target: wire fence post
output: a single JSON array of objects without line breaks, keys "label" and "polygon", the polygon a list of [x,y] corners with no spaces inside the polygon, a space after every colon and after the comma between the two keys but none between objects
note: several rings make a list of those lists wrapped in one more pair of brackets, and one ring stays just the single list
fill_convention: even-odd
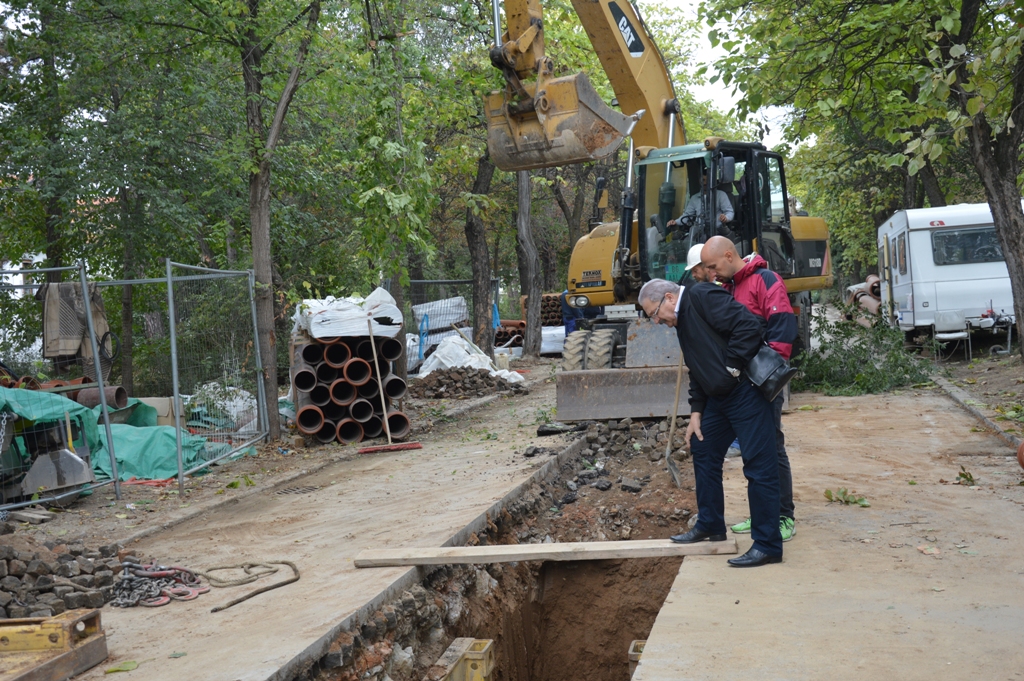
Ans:
[{"label": "wire fence post", "polygon": [[[248,287],[253,328],[253,339],[257,380],[257,390],[259,407],[258,414],[261,421],[259,431],[269,431],[269,411],[268,396],[266,395],[264,370],[262,364],[261,350],[259,340],[257,311],[255,301],[255,277],[254,270],[248,270]],[[273,408],[278,409],[276,395]],[[276,375],[274,383],[276,384]]]},{"label": "wire fence post", "polygon": [[184,491],[184,474],[182,444],[182,416],[180,406],[180,397],[178,363],[176,336],[176,318],[174,301],[172,263],[170,258],[165,258],[168,302],[169,335],[170,339],[173,398],[172,405],[175,423],[176,444],[179,496],[183,499]]},{"label": "wire fence post", "polygon": [[107,446],[110,462],[116,499],[121,500],[121,489],[112,435],[108,406],[105,393],[102,368],[92,313],[92,299],[89,291],[85,259],[78,261],[87,328],[93,357],[96,384],[98,389],[101,409],[107,441]]}]

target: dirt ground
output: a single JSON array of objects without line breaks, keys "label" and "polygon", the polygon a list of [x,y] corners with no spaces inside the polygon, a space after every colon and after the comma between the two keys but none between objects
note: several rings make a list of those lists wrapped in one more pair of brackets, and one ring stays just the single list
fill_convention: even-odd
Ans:
[{"label": "dirt ground", "polygon": [[[651,633],[635,680],[729,679],[1017,679],[1024,675],[1018,637],[1024,621],[1024,551],[1017,539],[1024,531],[1024,475],[1009,447],[939,392],[909,391],[902,394],[839,398],[801,393],[793,400],[797,409],[784,418],[796,497],[797,536],[784,546],[784,563],[751,570],[729,569],[721,558],[686,559]],[[731,459],[726,466],[727,519],[733,522],[745,516],[745,484],[739,464]],[[823,491],[842,487],[868,499],[867,508],[827,502]],[[955,484],[962,469],[972,474],[974,485]],[[739,537],[741,551],[750,545],[748,535]]]},{"label": "dirt ground", "polygon": [[1006,342],[1003,336],[996,338],[977,335],[973,350],[973,361],[968,362],[958,351],[936,366],[939,371],[950,378],[954,384],[966,391],[977,401],[974,405],[996,422],[1003,431],[1019,436],[1024,432],[1024,364],[1019,353],[1008,355],[990,355],[988,350],[993,344]]}]

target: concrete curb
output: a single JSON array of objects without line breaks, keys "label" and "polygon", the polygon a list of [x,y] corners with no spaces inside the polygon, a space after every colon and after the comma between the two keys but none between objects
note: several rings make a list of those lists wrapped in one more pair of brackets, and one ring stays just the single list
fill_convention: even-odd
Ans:
[{"label": "concrete curb", "polygon": [[[385,604],[399,598],[402,592],[423,581],[437,566],[430,569],[416,567],[410,569],[399,577],[390,585],[336,625],[269,677],[266,681],[291,681],[327,654],[330,646],[341,633],[350,631],[365,621],[377,610]],[[523,496],[532,485],[549,480],[556,475],[562,465],[583,450],[586,444],[585,439],[581,438],[567,446],[537,469],[531,475],[447,540],[442,546],[452,546],[463,545],[473,533],[486,529],[489,518],[497,517],[506,507]]]},{"label": "concrete curb", "polygon": [[1022,439],[1005,431],[996,423],[974,405],[981,403],[967,392],[941,377],[933,377],[933,381],[955,402],[962,408],[980,421],[988,428],[992,430],[1010,445],[1016,449],[1020,446]]},{"label": "concrete curb", "polygon": [[[134,542],[172,528],[199,517],[214,510],[234,504],[253,495],[275,490],[280,487],[303,477],[314,474],[333,464],[350,460],[358,456],[353,448],[330,457],[302,470],[294,471],[263,486],[258,486],[238,493],[228,498],[218,500],[206,506],[199,507],[188,513],[164,523],[147,528],[118,541],[126,546]],[[490,404],[503,396],[494,394],[468,402],[445,414],[448,418],[458,416]],[[531,388],[546,381],[549,376],[525,382],[526,387]],[[412,434],[423,431],[417,428]]]}]

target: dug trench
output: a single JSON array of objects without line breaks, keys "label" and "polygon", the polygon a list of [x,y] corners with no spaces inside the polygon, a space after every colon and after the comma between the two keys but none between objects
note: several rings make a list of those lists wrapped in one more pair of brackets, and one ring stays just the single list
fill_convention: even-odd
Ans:
[{"label": "dug trench", "polygon": [[[628,651],[632,641],[646,638],[682,562],[680,558],[564,562],[525,562],[436,568],[419,583],[337,637],[328,654],[300,677],[320,681],[405,681],[438,678],[442,671],[432,666],[456,637],[494,640],[495,665],[490,681],[545,681],[569,677],[600,681],[626,681],[630,678]],[[628,421],[591,424],[586,432],[574,435],[588,440],[581,453],[563,462],[555,475],[530,487],[469,540],[469,545],[593,541],[666,537],[686,527],[695,507],[691,466],[681,465],[684,477],[681,490],[671,481],[663,460],[667,424],[659,421],[635,423]],[[516,455],[548,457],[558,448],[528,449]],[[688,453],[678,448],[673,456],[685,462]]]}]

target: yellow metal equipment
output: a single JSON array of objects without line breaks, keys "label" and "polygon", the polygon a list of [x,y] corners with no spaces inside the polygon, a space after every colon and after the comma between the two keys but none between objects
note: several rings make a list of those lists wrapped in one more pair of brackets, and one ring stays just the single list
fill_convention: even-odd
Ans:
[{"label": "yellow metal equipment", "polygon": [[439,681],[485,681],[489,679],[494,667],[493,641],[488,639],[456,638],[431,669],[430,677],[439,679]]},{"label": "yellow metal equipment", "polygon": [[[612,410],[619,418],[665,416],[672,406],[659,396],[671,393],[675,373],[667,386],[656,386],[642,402],[609,399],[609,393],[594,388],[621,380],[635,386],[653,386],[669,374],[656,370],[679,362],[675,337],[636,323],[637,293],[651,278],[684,279],[687,250],[719,233],[732,238],[742,256],[758,252],[784,279],[795,310],[799,310],[798,328],[804,345],[809,344],[810,291],[832,286],[827,227],[822,219],[796,215],[787,193],[783,157],[757,142],[739,142],[713,137],[688,145],[670,75],[638,9],[628,0],[571,0],[614,91],[621,114],[604,104],[584,73],[554,78],[555,66],[544,52],[544,25],[540,0],[503,0],[508,30],[502,32],[499,0],[492,0],[496,41],[489,58],[503,72],[506,86],[485,98],[489,153],[499,169],[513,171],[591,161],[612,154],[627,134],[631,140],[619,222],[602,223],[596,214],[591,231],[576,242],[569,262],[567,303],[575,307],[603,307],[605,315],[568,337],[557,384],[559,420],[593,419]],[[682,215],[692,198],[700,200],[699,216],[680,226],[667,224]],[[633,378],[582,376],[581,371],[614,369],[635,372]],[[719,219],[720,192],[728,196],[734,217],[723,224]]]},{"label": "yellow metal equipment", "polygon": [[0,677],[6,681],[61,681],[84,672],[107,658],[106,638],[100,623],[100,610],[72,610],[53,617],[0,620]]}]

